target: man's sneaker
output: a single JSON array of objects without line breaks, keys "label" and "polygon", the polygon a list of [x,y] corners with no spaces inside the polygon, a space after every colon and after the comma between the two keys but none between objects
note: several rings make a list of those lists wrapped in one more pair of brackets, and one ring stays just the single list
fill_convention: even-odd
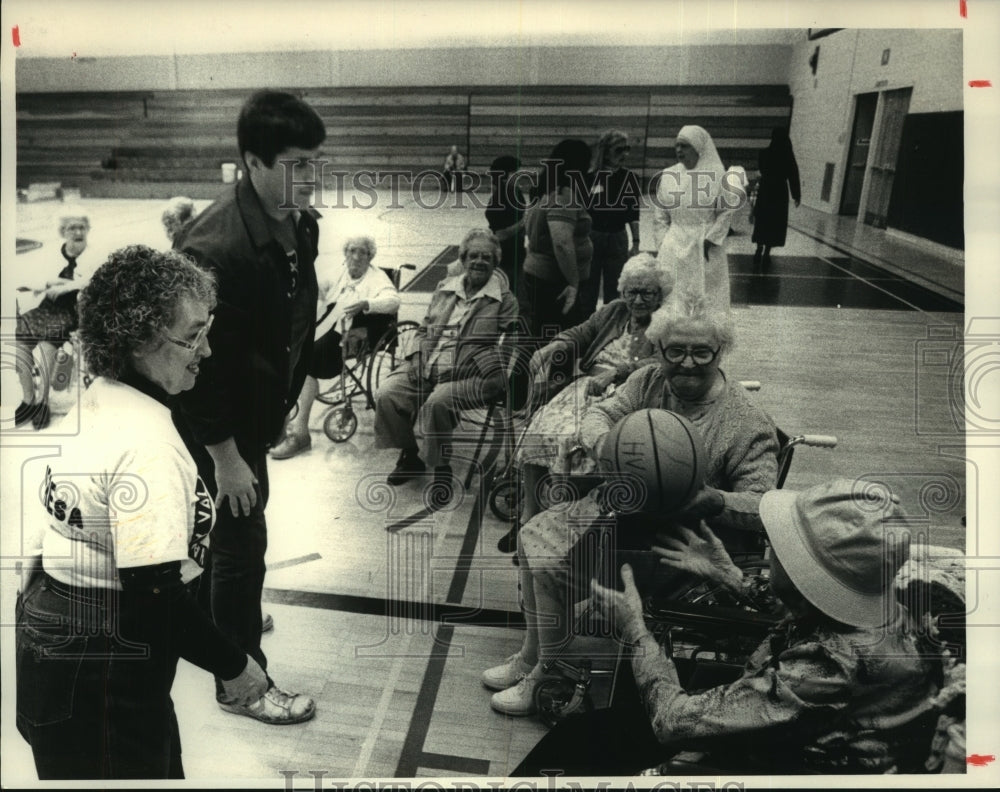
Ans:
[{"label": "man's sneaker", "polygon": [[302,435],[288,433],[280,443],[270,450],[270,455],[273,459],[280,460],[291,458],[311,448],[312,442],[310,434]]},{"label": "man's sneaker", "polygon": [[426,465],[416,452],[412,451],[404,450],[400,455],[395,468],[386,479],[389,484],[394,486],[402,484],[415,478],[426,470]]},{"label": "man's sneaker", "polygon": [[490,690],[499,691],[505,690],[513,686],[532,671],[533,666],[523,661],[521,652],[519,651],[506,659],[503,664],[487,669],[481,676],[482,684]]},{"label": "man's sneaker", "polygon": [[303,722],[312,718],[315,713],[315,703],[313,699],[303,694],[290,694],[273,685],[262,698],[250,705],[239,705],[218,701],[220,708],[230,713],[244,715],[270,725],[289,725]]},{"label": "man's sneaker", "polygon": [[261,632],[264,633],[274,630],[274,623],[273,618],[271,614],[267,613],[268,614],[263,614],[262,621],[262,625]]},{"label": "man's sneaker", "polygon": [[525,716],[533,714],[536,708],[534,698],[535,688],[542,678],[542,669],[540,663],[527,674],[515,685],[492,695],[491,700],[491,705],[494,710],[512,716]]}]

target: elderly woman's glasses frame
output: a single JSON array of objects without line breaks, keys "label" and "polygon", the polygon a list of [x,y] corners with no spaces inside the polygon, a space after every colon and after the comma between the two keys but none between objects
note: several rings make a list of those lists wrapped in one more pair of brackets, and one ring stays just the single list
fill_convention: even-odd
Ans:
[{"label": "elderly woman's glasses frame", "polygon": [[641,297],[645,300],[652,300],[658,298],[661,294],[661,289],[630,289],[622,292],[622,296],[628,300],[633,300]]},{"label": "elderly woman's glasses frame", "polygon": [[205,324],[199,330],[193,341],[187,341],[175,338],[163,332],[164,339],[180,348],[193,352],[197,350],[208,333],[214,321],[214,314],[210,314]]},{"label": "elderly woman's glasses frame", "polygon": [[713,362],[721,350],[721,346],[715,349],[708,347],[660,346],[661,356],[670,364],[682,364],[688,357],[696,366],[704,366]]}]

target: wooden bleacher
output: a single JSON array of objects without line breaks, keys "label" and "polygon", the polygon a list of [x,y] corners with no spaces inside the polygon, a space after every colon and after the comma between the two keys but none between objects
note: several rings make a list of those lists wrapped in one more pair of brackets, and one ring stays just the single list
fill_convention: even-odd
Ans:
[{"label": "wooden bleacher", "polygon": [[[536,165],[562,137],[580,137],[592,143],[602,130],[614,126],[630,133],[632,149],[628,164],[647,184],[661,169],[674,163],[673,140],[680,126],[696,123],[711,131],[724,163],[756,170],[758,151],[767,144],[772,127],[788,123],[792,102],[787,86],[581,87],[573,86],[291,89],[315,106],[327,125],[328,136],[323,148],[330,170],[352,174],[365,170],[439,171],[450,145],[459,145],[471,169],[484,173],[495,156],[515,153],[525,165]],[[218,185],[222,163],[237,161],[236,118],[249,92],[242,90],[169,91],[17,94],[17,186],[40,181],[59,181],[88,195],[99,185],[144,183],[163,186],[163,198],[175,193],[177,184]]]}]

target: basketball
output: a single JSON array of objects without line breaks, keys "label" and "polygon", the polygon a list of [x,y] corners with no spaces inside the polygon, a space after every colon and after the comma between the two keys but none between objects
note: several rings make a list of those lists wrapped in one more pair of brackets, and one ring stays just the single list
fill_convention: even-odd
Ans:
[{"label": "basketball", "polygon": [[690,421],[675,413],[660,409],[644,409],[625,417],[612,428],[602,444],[599,457],[600,470],[613,480],[607,493],[610,506],[621,513],[638,513],[651,514],[672,512],[689,500],[702,486],[706,469],[706,454],[700,434]]}]

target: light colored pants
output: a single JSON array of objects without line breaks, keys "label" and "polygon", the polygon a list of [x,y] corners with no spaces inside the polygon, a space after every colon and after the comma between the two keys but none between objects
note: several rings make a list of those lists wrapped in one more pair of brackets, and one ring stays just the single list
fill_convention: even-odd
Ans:
[{"label": "light colored pants", "polygon": [[401,366],[384,380],[376,393],[375,444],[377,448],[417,448],[416,428],[423,435],[424,447],[423,459],[428,466],[434,467],[446,463],[442,455],[443,447],[450,442],[453,431],[458,424],[460,411],[485,407],[498,398],[502,392],[502,382],[476,377],[436,384],[420,375],[410,361],[404,361]]}]

